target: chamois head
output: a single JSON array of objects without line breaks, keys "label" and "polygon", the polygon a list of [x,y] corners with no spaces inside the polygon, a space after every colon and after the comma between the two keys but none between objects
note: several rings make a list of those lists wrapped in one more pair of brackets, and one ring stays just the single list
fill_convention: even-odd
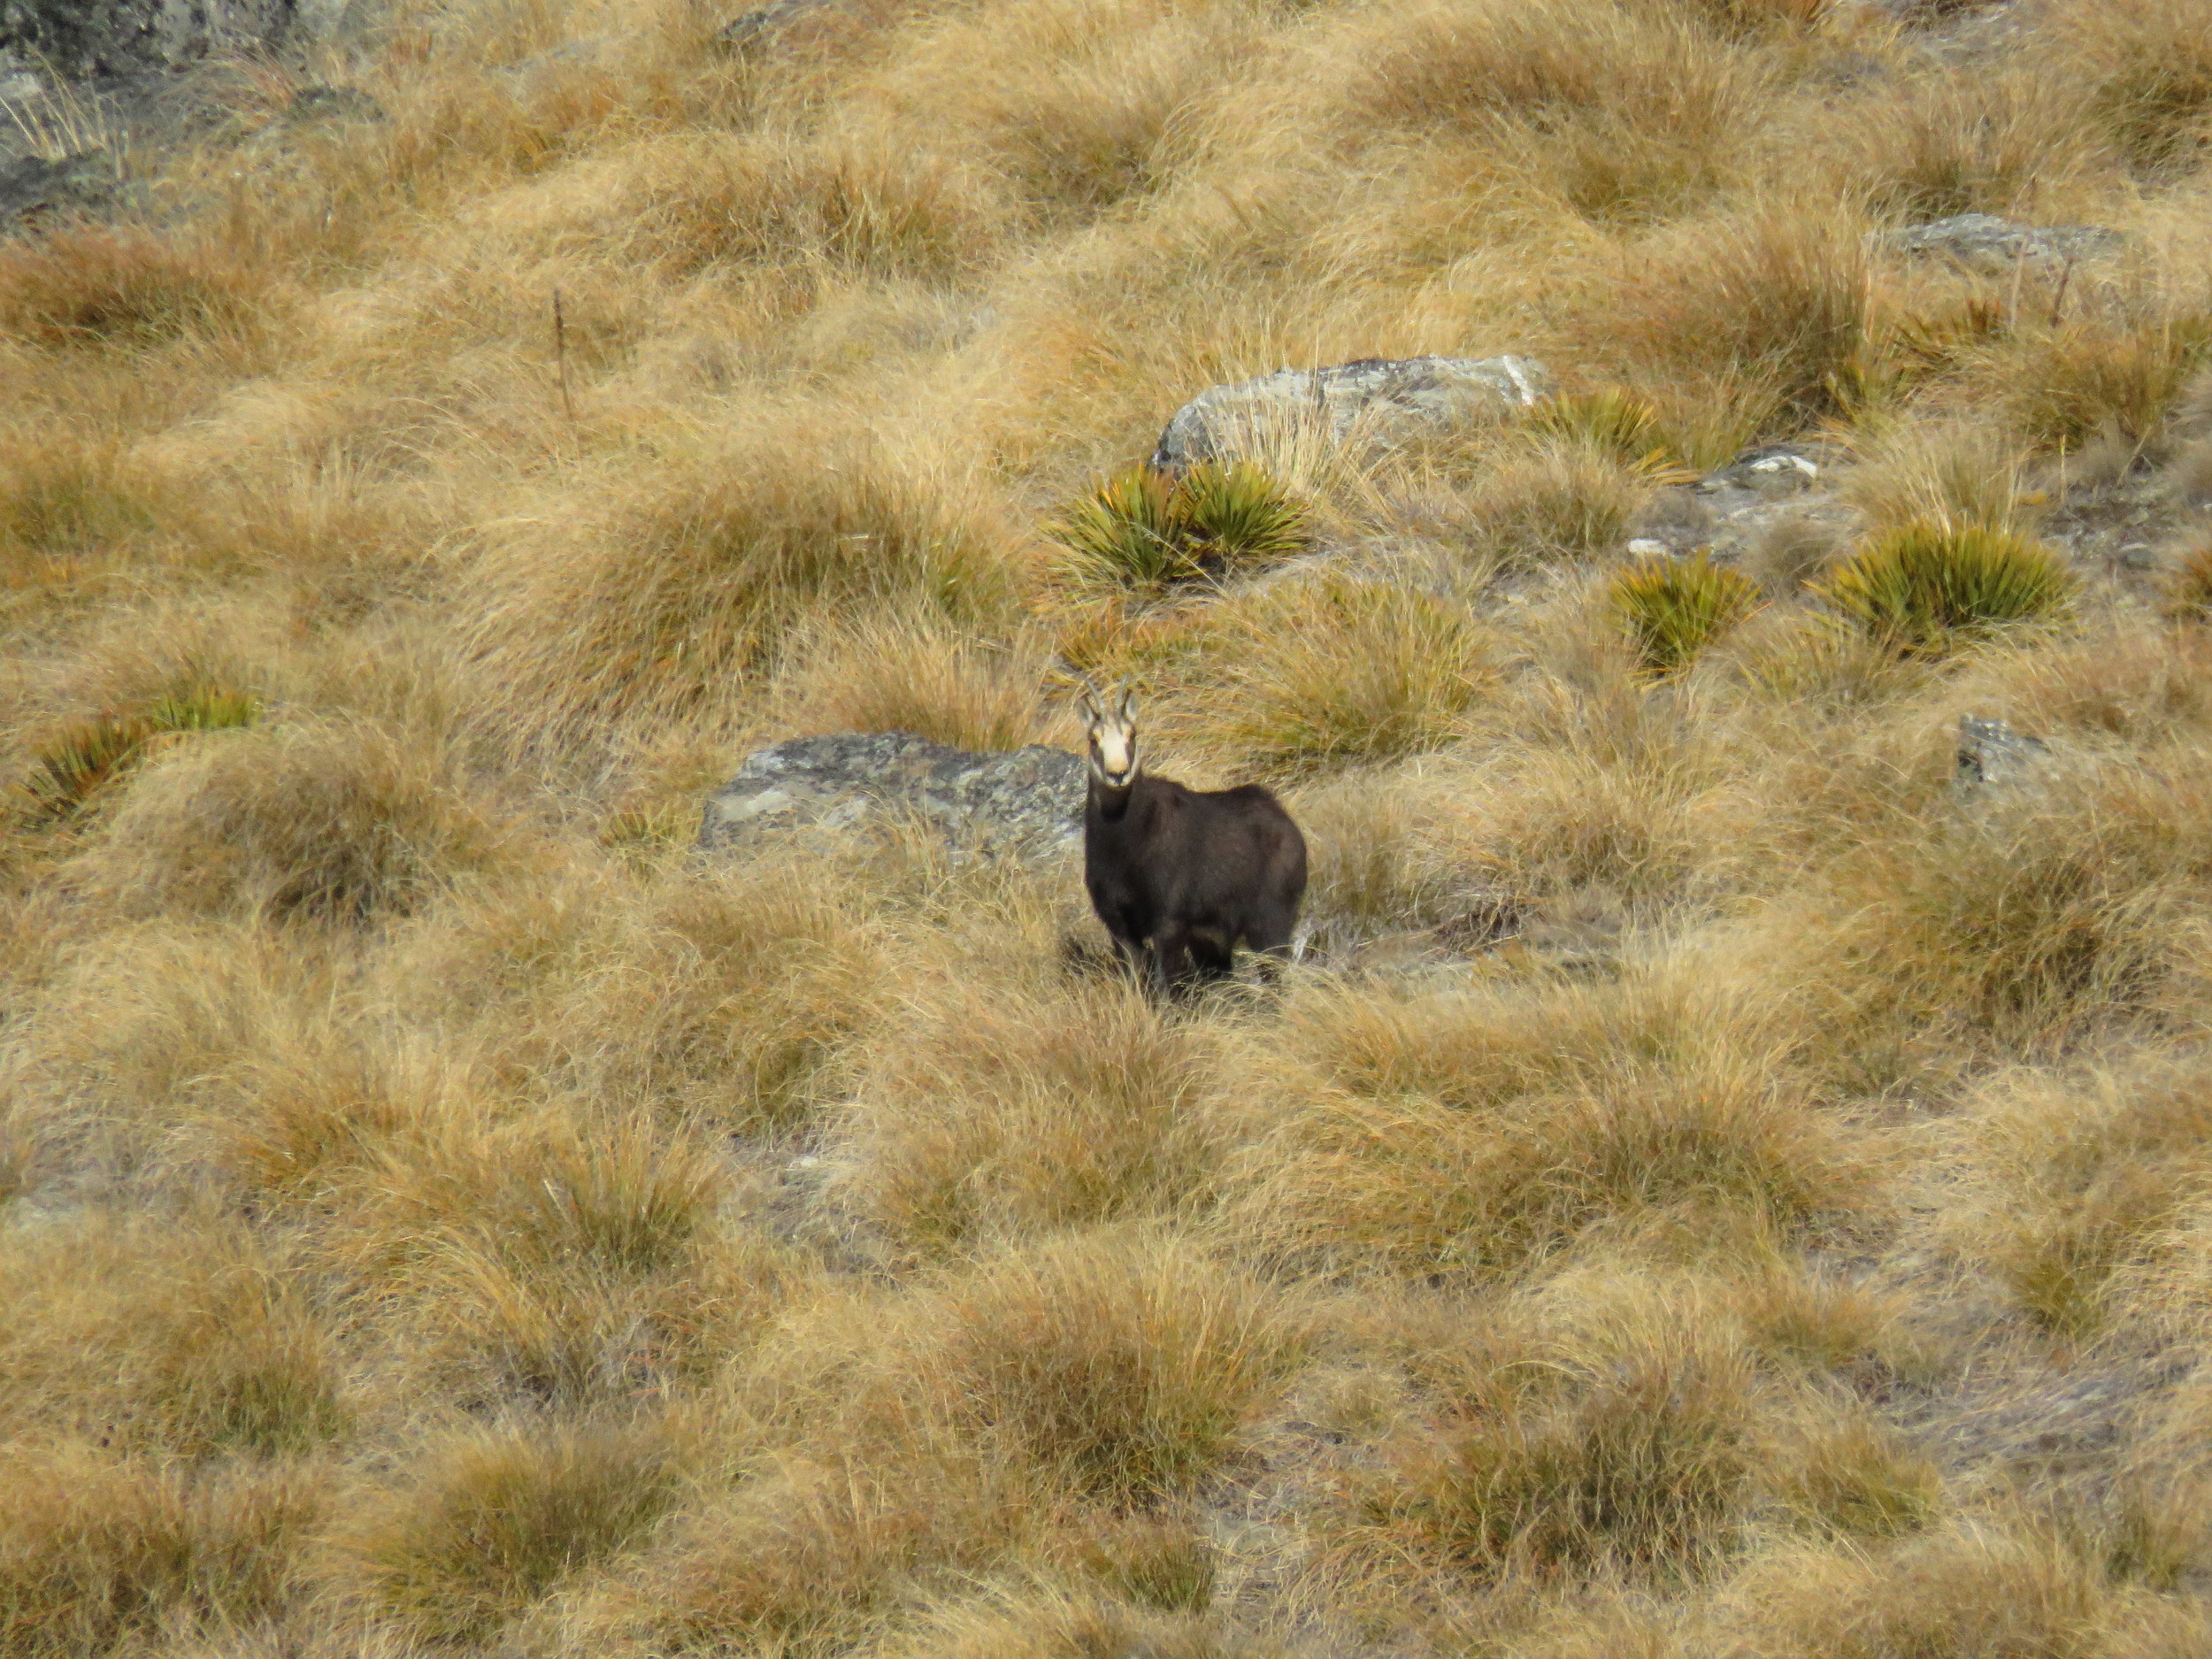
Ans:
[{"label": "chamois head", "polygon": [[1109,710],[1099,690],[1086,680],[1077,705],[1087,734],[1089,764],[1094,778],[1104,787],[1119,791],[1132,787],[1139,775],[1140,761],[1135,724],[1134,692],[1125,686],[1119,688]]}]

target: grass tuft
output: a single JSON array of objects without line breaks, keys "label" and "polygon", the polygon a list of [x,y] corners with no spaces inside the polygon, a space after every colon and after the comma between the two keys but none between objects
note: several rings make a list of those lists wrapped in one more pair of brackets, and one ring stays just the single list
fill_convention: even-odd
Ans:
[{"label": "grass tuft", "polygon": [[1226,615],[1208,650],[1219,687],[1212,731],[1238,754],[1272,773],[1297,777],[1349,762],[1386,760],[1440,747],[1455,733],[1493,677],[1490,635],[1471,611],[1454,600],[1393,583],[1329,575],[1272,589]]},{"label": "grass tuft", "polygon": [[1878,533],[1813,585],[1812,590],[1824,603],[1860,626],[1871,638],[1909,654],[1939,654],[1957,643],[2010,625],[2047,620],[2062,611],[2075,593],[2076,581],[2056,551],[2015,532],[1970,522],[1924,519]]},{"label": "grass tuft", "polygon": [[640,1536],[674,1502],[678,1470],[671,1439],[655,1425],[512,1425],[458,1430],[426,1459],[416,1480],[358,1524],[344,1541],[353,1575],[381,1608],[422,1637],[445,1643],[480,1642],[568,1575]]},{"label": "grass tuft", "polygon": [[188,336],[237,336],[258,322],[272,296],[251,274],[210,249],[192,249],[142,232],[85,226],[64,229],[0,250],[0,337],[45,347],[157,346]]},{"label": "grass tuft", "polygon": [[1046,532],[1067,550],[1070,570],[1079,583],[1109,588],[1132,586],[1150,591],[1266,565],[1301,551],[1309,543],[1308,510],[1255,463],[1201,462],[1178,478],[1142,462],[1111,475],[1071,506]]},{"label": "grass tuft", "polygon": [[214,687],[198,687],[182,692],[162,694],[137,712],[101,714],[67,727],[42,746],[35,757],[35,768],[27,786],[35,812],[49,818],[63,818],[80,810],[111,783],[136,766],[162,739],[177,733],[241,729],[256,724],[261,712],[257,699]]},{"label": "grass tuft", "polygon": [[1607,604],[1646,672],[1663,679],[1683,672],[1707,644],[1750,615],[1763,602],[1758,584],[1731,567],[1715,564],[1709,554],[1701,552],[1689,558],[1647,561],[1617,573],[1606,586]]}]

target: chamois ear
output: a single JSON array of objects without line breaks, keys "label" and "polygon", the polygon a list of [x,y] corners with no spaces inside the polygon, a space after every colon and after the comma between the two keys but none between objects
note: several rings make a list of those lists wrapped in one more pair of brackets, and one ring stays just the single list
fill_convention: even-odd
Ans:
[{"label": "chamois ear", "polygon": [[1080,681],[1076,703],[1076,710],[1079,718],[1087,727],[1094,727],[1102,723],[1099,692],[1087,675]]},{"label": "chamois ear", "polygon": [[1134,687],[1125,681],[1118,689],[1118,715],[1122,723],[1133,727],[1136,715],[1136,700]]}]

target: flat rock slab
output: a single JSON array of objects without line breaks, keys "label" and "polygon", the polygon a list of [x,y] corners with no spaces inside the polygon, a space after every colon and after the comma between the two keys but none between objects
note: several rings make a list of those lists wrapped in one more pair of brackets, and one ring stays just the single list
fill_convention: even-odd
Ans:
[{"label": "flat rock slab", "polygon": [[2116,252],[2126,240],[2116,231],[2089,226],[2032,227],[1985,213],[1969,213],[1916,227],[1875,234],[1869,240],[1878,248],[1915,256],[1943,258],[1970,270],[1994,276],[2007,273],[2021,263],[2046,265],[2092,258]]},{"label": "flat rock slab", "polygon": [[1543,365],[1532,358],[1507,355],[1484,359],[1426,357],[1401,359],[1371,358],[1309,371],[1285,368],[1254,380],[1209,388],[1179,410],[1164,430],[1152,459],[1155,466],[1177,471],[1197,463],[1232,457],[1252,446],[1254,437],[1304,421],[1325,422],[1333,441],[1344,442],[1359,422],[1383,442],[1436,435],[1531,407],[1549,394],[1550,379]]},{"label": "flat rock slab", "polygon": [[1008,856],[1052,855],[1079,841],[1087,782],[1084,760],[1064,750],[1035,745],[1014,752],[977,753],[944,746],[908,733],[818,736],[791,740],[755,753],[706,803],[698,846],[719,852],[746,847],[780,832],[800,829],[834,832],[901,815],[913,816],[941,827],[952,843]]}]

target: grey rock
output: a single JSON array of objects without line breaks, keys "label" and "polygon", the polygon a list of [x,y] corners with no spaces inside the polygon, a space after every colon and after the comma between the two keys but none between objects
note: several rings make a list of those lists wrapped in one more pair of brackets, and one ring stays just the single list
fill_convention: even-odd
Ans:
[{"label": "grey rock", "polygon": [[0,165],[0,224],[6,224],[52,211],[98,209],[114,196],[119,177],[112,161],[104,151],[96,150],[56,160],[29,155]]},{"label": "grey rock", "polygon": [[1359,422],[1379,441],[1392,442],[1442,433],[1529,408],[1549,394],[1549,373],[1533,358],[1506,355],[1485,359],[1428,357],[1402,359],[1373,358],[1308,371],[1286,368],[1247,381],[1210,388],[1179,410],[1164,430],[1152,459],[1156,466],[1173,470],[1238,454],[1256,434],[1310,420],[1325,426],[1332,441],[1343,442]]},{"label": "grey rock", "polygon": [[1050,855],[1079,841],[1087,784],[1086,763],[1071,753],[1039,745],[1008,753],[974,753],[941,745],[909,733],[817,736],[791,740],[757,752],[706,803],[698,845],[708,851],[741,849],[779,832],[804,828],[834,832],[884,818],[910,813],[938,826],[957,845],[1017,857]]},{"label": "grey rock", "polygon": [[838,4],[840,0],[775,0],[772,4],[741,13],[724,25],[716,34],[716,41],[727,50],[741,51],[766,44],[782,28],[799,19]]},{"label": "grey rock", "polygon": [[1796,494],[1810,488],[1822,473],[1818,462],[1788,446],[1771,446],[1746,452],[1727,466],[1701,480],[1697,488],[1705,494],[1725,489],[1744,489],[1766,498]]},{"label": "grey rock", "polygon": [[1992,787],[2016,785],[2030,778],[2050,759],[2049,746],[2040,739],[2019,733],[2005,722],[1962,714],[1959,724],[1953,791],[1962,798],[1972,798]]},{"label": "grey rock", "polygon": [[1985,213],[1969,213],[1916,227],[1873,234],[1869,240],[1876,248],[1919,257],[1944,258],[1974,272],[1993,275],[2007,273],[2021,263],[2047,265],[2097,257],[2117,251],[2126,240],[2117,232],[2090,226],[2031,227]]},{"label": "grey rock", "polygon": [[388,119],[381,104],[373,96],[353,88],[311,85],[298,89],[291,98],[283,117],[288,124],[303,125],[328,121],[376,123]]},{"label": "grey rock", "polygon": [[70,81],[134,76],[178,69],[216,54],[248,51],[280,46],[299,39],[329,40],[359,27],[373,0],[0,0],[0,57],[50,65],[54,72]]}]

